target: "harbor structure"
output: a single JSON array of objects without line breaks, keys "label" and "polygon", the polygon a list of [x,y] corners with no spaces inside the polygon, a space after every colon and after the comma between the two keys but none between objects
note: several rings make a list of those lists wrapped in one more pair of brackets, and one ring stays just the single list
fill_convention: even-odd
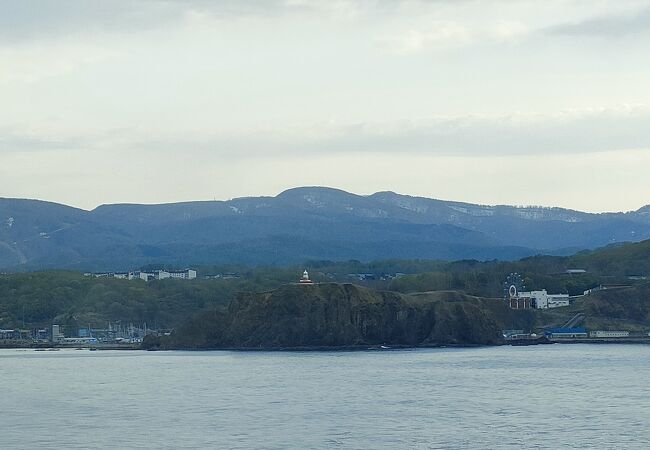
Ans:
[{"label": "harbor structure", "polygon": [[589,337],[585,328],[552,328],[545,331],[545,336],[552,339],[583,338]]},{"label": "harbor structure", "polygon": [[630,336],[630,331],[618,331],[600,330],[596,330],[589,333],[590,337],[595,338],[625,338]]},{"label": "harbor structure", "polygon": [[52,333],[51,338],[54,343],[63,341],[65,337],[63,333],[61,331],[61,326],[57,324],[53,324],[52,327]]}]

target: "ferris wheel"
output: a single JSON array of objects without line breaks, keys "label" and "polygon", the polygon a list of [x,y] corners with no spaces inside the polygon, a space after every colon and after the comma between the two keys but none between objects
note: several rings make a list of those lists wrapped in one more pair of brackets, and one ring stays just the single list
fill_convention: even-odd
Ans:
[{"label": "ferris wheel", "polygon": [[504,300],[508,301],[513,298],[517,298],[520,292],[526,289],[523,283],[523,279],[519,273],[513,272],[515,273],[510,273],[503,284]]}]

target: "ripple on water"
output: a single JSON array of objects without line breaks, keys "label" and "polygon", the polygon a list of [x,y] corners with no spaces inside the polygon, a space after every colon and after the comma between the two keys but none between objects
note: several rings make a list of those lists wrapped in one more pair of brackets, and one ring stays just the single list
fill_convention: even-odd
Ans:
[{"label": "ripple on water", "polygon": [[0,351],[0,377],[3,389],[0,404],[4,412],[0,427],[2,448],[132,448],[136,447],[181,448],[588,448],[646,448],[650,440],[649,414],[650,394],[643,380],[650,367],[650,346],[557,345],[527,348],[436,349],[382,352],[252,353],[220,352],[38,352]]}]

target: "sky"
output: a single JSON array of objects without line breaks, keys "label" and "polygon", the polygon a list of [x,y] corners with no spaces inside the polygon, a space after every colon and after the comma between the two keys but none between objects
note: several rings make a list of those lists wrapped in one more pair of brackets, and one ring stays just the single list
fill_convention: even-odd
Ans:
[{"label": "sky", "polygon": [[0,197],[38,198],[88,209],[107,203],[156,203],[269,195],[297,186],[330,186],[361,194],[389,190],[405,194],[478,203],[559,206],[595,212],[635,210],[650,203],[650,1],[578,0],[418,0],[221,0],[3,0],[0,4]]}]

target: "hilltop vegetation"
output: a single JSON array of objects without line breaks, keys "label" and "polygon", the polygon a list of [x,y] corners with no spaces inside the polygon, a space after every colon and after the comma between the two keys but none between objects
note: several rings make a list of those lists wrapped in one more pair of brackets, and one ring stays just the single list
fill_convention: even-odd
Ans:
[{"label": "hilltop vegetation", "polygon": [[[525,258],[516,262],[498,262],[460,261],[449,263],[442,263],[438,266],[422,273],[410,275],[393,280],[386,288],[402,292],[411,292],[452,289],[459,290],[475,295],[490,297],[503,295],[503,282],[507,274],[516,272],[522,275],[526,288],[531,290],[546,289],[550,292],[580,295],[586,290],[602,284],[635,284],[641,278],[650,274],[650,239],[639,243],[612,246],[592,251],[584,251],[570,257],[544,256],[537,256]],[[565,273],[570,269],[583,269],[586,273],[576,274]]]},{"label": "hilltop vegetation", "polygon": [[[567,257],[537,256],[514,262],[489,262],[467,261],[449,262],[418,260],[391,260],[366,263],[355,261],[340,262],[312,261],[303,266],[287,267],[248,268],[244,266],[206,267],[199,268],[199,274],[237,272],[234,278],[149,281],[86,277],[74,272],[52,271],[0,275],[0,328],[46,327],[55,322],[74,330],[79,327],[105,327],[108,322],[146,324],[151,328],[177,328],[191,319],[199,320],[191,327],[185,327],[186,335],[200,333],[211,316],[215,322],[221,320],[233,300],[241,303],[248,295],[280,288],[285,284],[296,281],[303,267],[308,267],[314,281],[350,283],[350,274],[368,273],[378,275],[372,279],[353,282],[380,291],[392,291],[376,295],[398,299],[411,309],[416,300],[454,290],[473,299],[466,302],[481,302],[480,298],[503,298],[503,280],[511,272],[521,272],[528,289],[545,289],[553,293],[579,294],[601,284],[630,284],[629,290],[604,292],[576,302],[571,308],[529,316],[514,316],[493,309],[493,303],[479,303],[481,309],[487,308],[495,321],[507,328],[523,327],[530,328],[563,324],[568,314],[584,311],[595,326],[624,322],[641,330],[647,322],[649,304],[646,281],[638,278],[650,272],[650,240],[639,243],[612,247]],[[582,268],[587,273],[575,275],[566,274],[565,269]],[[272,342],[266,334],[258,342]],[[381,274],[393,274],[382,279]],[[288,304],[296,300],[287,297]],[[395,278],[396,273],[407,274]],[[294,291],[280,291],[288,295]]]},{"label": "hilltop vegetation", "polygon": [[57,322],[73,330],[90,325],[103,328],[109,321],[140,324],[146,323],[152,328],[173,328],[200,311],[225,307],[237,291],[276,287],[283,282],[283,271],[271,273],[263,271],[236,279],[222,280],[172,280],[150,281],[87,277],[75,272],[50,271],[0,275],[0,328],[16,328],[24,326],[28,328],[45,327]]}]

